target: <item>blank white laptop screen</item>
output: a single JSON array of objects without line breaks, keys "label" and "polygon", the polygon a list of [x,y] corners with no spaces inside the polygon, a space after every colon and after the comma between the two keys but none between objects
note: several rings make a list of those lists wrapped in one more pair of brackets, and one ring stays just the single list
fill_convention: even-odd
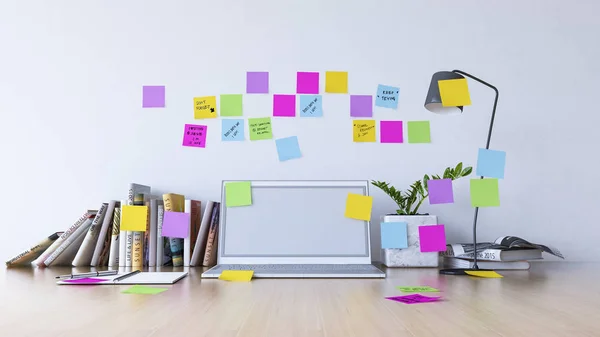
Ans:
[{"label": "blank white laptop screen", "polygon": [[281,182],[279,186],[274,182],[252,182],[252,206],[228,207],[222,204],[220,236],[220,258],[247,257],[271,257],[294,258],[327,257],[370,257],[369,236],[369,224],[365,221],[348,218],[344,216],[348,193],[368,195],[368,184],[335,182]]}]

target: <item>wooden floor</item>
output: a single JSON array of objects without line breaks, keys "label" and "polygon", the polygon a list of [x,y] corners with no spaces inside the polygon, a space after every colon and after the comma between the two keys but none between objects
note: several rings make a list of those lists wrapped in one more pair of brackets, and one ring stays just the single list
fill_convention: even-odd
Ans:
[{"label": "wooden floor", "polygon": [[[557,262],[543,262],[534,265],[530,271],[501,272],[505,277],[501,279],[483,279],[464,276],[442,276],[434,269],[387,269],[387,279],[256,279],[249,283],[229,283],[224,281],[200,279],[201,269],[192,269],[189,276],[159,295],[128,295],[120,292],[130,286],[57,286],[53,276],[70,272],[70,269],[7,269],[0,272],[0,336],[47,336],[110,337],[167,336],[171,337],[194,336],[266,336],[283,337],[318,336],[345,337],[408,336],[412,337],[457,336],[557,336],[561,337],[600,336],[600,264]],[[402,295],[395,287],[427,285],[441,289],[442,302],[408,305],[384,299],[384,297]]]}]

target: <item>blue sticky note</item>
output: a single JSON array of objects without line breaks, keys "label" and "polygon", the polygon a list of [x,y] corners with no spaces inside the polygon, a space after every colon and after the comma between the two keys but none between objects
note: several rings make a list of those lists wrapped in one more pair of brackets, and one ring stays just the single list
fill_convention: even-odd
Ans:
[{"label": "blue sticky note", "polygon": [[476,175],[485,177],[503,179],[504,177],[504,173],[506,157],[506,153],[504,151],[492,150],[480,148],[478,154],[477,167],[476,171]]},{"label": "blue sticky note", "polygon": [[408,248],[407,237],[407,222],[381,222],[381,248]]},{"label": "blue sticky note", "polygon": [[376,98],[375,105],[380,107],[396,109],[398,105],[399,93],[399,88],[390,86],[382,85],[378,85]]},{"label": "blue sticky note", "polygon": [[293,136],[285,138],[276,139],[276,144],[278,155],[280,161],[284,161],[292,159],[296,159],[302,157],[299,145],[297,136]]},{"label": "blue sticky note", "polygon": [[222,119],[222,131],[221,129],[222,137],[222,141],[242,141],[245,139],[244,134],[244,119]]},{"label": "blue sticky note", "polygon": [[322,95],[300,95],[300,117],[323,117],[322,106]]}]

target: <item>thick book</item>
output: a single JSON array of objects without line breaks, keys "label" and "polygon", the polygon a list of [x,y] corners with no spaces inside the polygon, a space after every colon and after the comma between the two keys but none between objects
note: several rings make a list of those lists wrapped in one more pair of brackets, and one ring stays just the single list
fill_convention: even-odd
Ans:
[{"label": "thick book", "polygon": [[[90,265],[95,267],[99,265],[101,258],[101,254],[109,250],[104,248],[110,244],[110,235],[112,223],[114,212],[115,207],[118,205],[118,201],[114,200],[110,200],[108,204],[107,210],[98,234],[98,239],[92,255],[91,261]],[[107,243],[107,237],[109,238]]]},{"label": "thick book", "polygon": [[168,244],[168,240],[162,236],[162,228],[164,213],[164,206],[162,201],[158,201],[157,206],[157,234],[156,241],[157,239],[156,246],[156,266],[159,267],[163,266],[170,261],[170,254],[170,248],[165,249],[165,245]]},{"label": "thick book", "polygon": [[215,205],[214,201],[208,201],[206,204],[201,223],[193,249],[192,258],[191,256],[190,266],[201,266],[204,258],[209,229],[212,222],[212,218],[214,213]]},{"label": "thick book", "polygon": [[216,207],[213,211],[214,215],[211,222],[208,235],[205,252],[205,255],[203,259],[202,265],[206,267],[211,267],[215,265],[217,260],[218,239],[219,221],[220,214],[219,213],[220,207],[220,203],[215,202]]},{"label": "thick book", "polygon": [[[126,263],[127,239],[127,231],[120,230],[121,222],[119,218],[119,240],[118,238],[119,244],[118,267],[126,267]],[[126,200],[122,200],[120,201],[121,209],[121,213],[122,211],[122,206],[127,205],[128,205],[127,201]]]},{"label": "thick book", "polygon": [[36,259],[60,237],[64,232],[56,232],[45,238],[34,245],[6,262],[6,266],[8,267],[27,266],[31,266],[31,263]]},{"label": "thick book", "polygon": [[110,241],[110,248],[108,262],[108,266],[113,267],[119,267],[120,243],[120,229],[121,207],[122,203],[120,201],[115,207],[113,215],[112,224],[112,229]]},{"label": "thick book", "polygon": [[[549,246],[531,243],[523,239],[513,236],[504,236],[499,238],[493,242],[485,242],[477,244],[477,258],[482,260],[497,261],[510,261],[527,260],[542,259],[542,251],[564,259],[564,257],[558,249]],[[474,244],[448,244],[446,251],[441,253],[442,256],[468,258],[474,258]]]},{"label": "thick book", "polygon": [[146,233],[147,243],[145,247],[145,251],[147,252],[148,267],[155,267],[157,263],[157,246],[158,224],[158,207],[163,201],[156,199],[151,199],[150,202],[150,212],[149,233]]},{"label": "thick book", "polygon": [[[144,232],[138,231],[132,231],[132,255],[131,264],[132,268],[137,269],[141,269],[143,266],[144,236],[145,230]],[[149,206],[149,201],[146,200],[150,195],[145,195],[141,193],[134,195],[134,200],[133,205],[142,206]],[[148,220],[149,212],[146,212],[146,226],[148,227],[149,218]],[[146,227],[146,232],[148,229]]]},{"label": "thick book", "polygon": [[[164,209],[166,213],[166,211],[177,212],[184,212],[185,196],[173,193],[168,193],[163,195]],[[179,238],[169,238],[169,243],[171,251],[172,257],[172,265],[176,267],[183,266],[183,240]]]},{"label": "thick book", "polygon": [[61,265],[59,266],[71,265],[74,258],[78,251],[80,246],[82,243],[86,233],[90,226],[95,216],[90,216],[75,232],[62,242],[60,246],[44,261],[45,266],[48,267],[52,265]]},{"label": "thick book", "polygon": [[190,214],[190,220],[188,232],[188,237],[184,239],[183,264],[186,267],[190,266],[190,262],[191,258],[193,245],[197,236],[198,229],[200,225],[200,218],[199,220],[200,212],[201,202],[196,200],[185,199],[185,204],[184,211]]},{"label": "thick book", "polygon": [[106,213],[107,213],[108,203],[102,203],[96,215],[89,228],[79,249],[72,262],[72,266],[77,267],[90,266],[91,261],[99,236],[100,228],[104,220]]},{"label": "thick book", "polygon": [[[479,269],[502,270],[526,270],[530,269],[530,263],[527,261],[484,261],[478,260],[477,264]],[[471,259],[467,259],[450,257],[443,257],[443,264],[444,268],[460,269],[464,269],[473,268],[475,262]]]},{"label": "thick book", "polygon": [[[130,183],[128,191],[128,196],[126,201],[126,205],[135,205],[134,200],[136,197],[136,195],[143,195],[141,206],[147,198],[149,198],[151,194],[151,187],[146,185],[135,183]],[[125,231],[124,235],[126,240],[125,245],[124,260],[122,265],[126,267],[132,267],[133,261],[133,256],[132,256],[135,232],[131,231]],[[140,235],[142,235],[142,232],[136,232]],[[141,242],[142,238],[139,238],[139,242]]]}]

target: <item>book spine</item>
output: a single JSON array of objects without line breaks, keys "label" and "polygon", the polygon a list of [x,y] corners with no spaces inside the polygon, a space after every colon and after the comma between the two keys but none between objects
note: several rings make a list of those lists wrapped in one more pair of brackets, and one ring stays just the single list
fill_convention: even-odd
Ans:
[{"label": "book spine", "polygon": [[[143,252],[144,248],[143,244],[144,236],[144,232],[136,231],[132,231],[132,247],[131,262],[132,270],[140,270],[143,266]],[[144,199],[144,194],[139,193],[134,196],[134,200],[133,204],[138,206],[142,206],[145,204]],[[148,219],[146,223],[148,224]],[[148,217],[148,213],[146,216]]]},{"label": "book spine", "polygon": [[57,259],[62,253],[64,251],[68,248],[70,244],[74,241],[80,236],[82,232],[87,231],[92,222],[92,218],[90,217],[71,235],[66,239],[62,243],[44,262],[44,264],[46,267],[51,265],[53,261]]},{"label": "book spine", "polygon": [[119,256],[120,240],[119,242],[120,234],[120,220],[121,210],[120,205],[115,206],[113,218],[112,223],[112,229],[109,255],[108,266],[113,267],[119,267]]},{"label": "book spine", "polygon": [[[486,249],[477,252],[477,256],[478,260],[487,261],[502,261],[501,256],[502,250],[498,249]],[[447,257],[452,257],[472,259],[474,258],[474,253],[466,253],[455,255],[453,251],[448,250],[441,255]]]},{"label": "book spine", "polygon": [[105,216],[99,231],[98,235],[98,239],[92,255],[90,266],[98,266],[100,262],[100,258],[103,251],[105,251],[104,247],[106,246],[106,240],[107,236],[109,239],[108,243],[110,243],[110,228],[112,223],[112,219],[114,215],[114,211],[117,201],[111,200],[108,204]]},{"label": "book spine", "polygon": [[[178,212],[184,212],[184,203],[185,201],[183,196],[171,193],[163,195],[164,207],[165,211]],[[176,267],[183,266],[183,240],[176,238],[169,238],[169,243],[172,255],[172,265]]]},{"label": "book spine", "polygon": [[183,266],[185,267],[189,267],[191,256],[190,251],[191,253],[191,215],[192,201],[188,199],[189,200],[185,200],[184,212],[189,213],[190,213],[190,221],[188,224],[188,237],[183,240],[184,244],[183,245]]},{"label": "book spine", "polygon": [[157,204],[157,224],[156,247],[156,266],[159,267],[164,265],[163,256],[164,240],[162,236],[162,227],[164,211],[163,205]]},{"label": "book spine", "polygon": [[90,265],[93,253],[98,240],[100,226],[104,219],[108,207],[108,203],[102,203],[100,207],[98,212],[95,217],[85,236],[83,241],[72,262],[72,266],[77,267],[86,266]]},{"label": "book spine", "polygon": [[[120,230],[119,235],[119,251],[118,266],[121,267],[125,267],[126,265],[126,242],[127,238],[126,235],[126,231],[124,231]],[[121,206],[126,205],[127,205],[127,201],[125,200],[121,200]],[[119,223],[119,229],[121,225],[121,218],[120,216]],[[121,207],[121,211],[122,213],[122,209]]]},{"label": "book spine", "polygon": [[208,232],[209,227],[212,222],[214,203],[213,201],[208,201],[205,207],[204,213],[202,215],[202,219],[199,231],[198,232],[196,241],[193,250],[190,266],[197,266],[202,264],[203,259],[205,251]]},{"label": "book spine", "polygon": [[53,242],[37,259],[32,262],[33,265],[40,267],[45,267],[44,261],[64,242],[64,240],[74,233],[90,216],[93,213],[87,210],[79,219],[64,232],[60,236],[60,237]]},{"label": "book spine", "polygon": [[30,263],[38,257],[49,247],[57,240],[62,232],[58,232],[53,234],[42,240],[35,245],[31,247],[25,251],[14,257],[6,262],[6,266],[9,267],[24,265]]},{"label": "book spine", "polygon": [[208,267],[212,266],[214,260],[213,253],[216,257],[216,251],[215,251],[217,244],[216,239],[217,241],[218,229],[220,204],[216,203],[216,210],[213,210],[214,214],[213,223],[212,221],[207,240],[205,253],[203,261],[203,266]]},{"label": "book spine", "polygon": [[149,232],[146,233],[147,243],[146,247],[148,264],[149,267],[155,267],[157,259],[157,224],[158,202],[157,198],[150,201],[150,213]]}]

